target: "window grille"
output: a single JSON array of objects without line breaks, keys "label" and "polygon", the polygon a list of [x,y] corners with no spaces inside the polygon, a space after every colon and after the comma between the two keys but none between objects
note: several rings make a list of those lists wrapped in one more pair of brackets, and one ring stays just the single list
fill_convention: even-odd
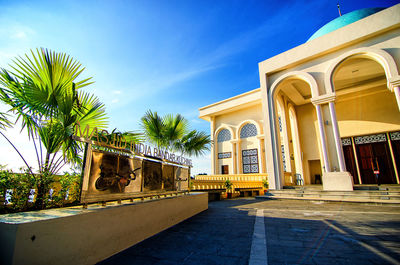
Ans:
[{"label": "window grille", "polygon": [[223,129],[218,133],[217,142],[223,142],[231,140],[231,134],[229,130],[227,129]]},{"label": "window grille", "polygon": [[247,150],[243,150],[242,153],[242,159],[243,169],[243,173],[247,174],[248,173],[259,173],[258,158],[258,153],[257,149],[251,149]]},{"label": "window grille", "polygon": [[341,138],[342,144],[343,146],[347,146],[352,145],[351,140],[351,138],[343,138],[342,140]]},{"label": "window grille", "polygon": [[245,138],[252,137],[257,135],[257,129],[255,125],[253,124],[249,123],[245,125],[244,125],[241,130],[240,133],[240,138]]}]

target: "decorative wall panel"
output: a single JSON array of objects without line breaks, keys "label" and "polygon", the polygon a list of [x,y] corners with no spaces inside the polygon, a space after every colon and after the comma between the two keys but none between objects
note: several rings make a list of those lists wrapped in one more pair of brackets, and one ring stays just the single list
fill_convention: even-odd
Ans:
[{"label": "decorative wall panel", "polygon": [[218,153],[218,159],[222,159],[231,158],[232,156],[231,152],[225,152],[223,153]]},{"label": "decorative wall panel", "polygon": [[387,141],[386,136],[385,134],[377,134],[373,135],[371,135],[355,137],[354,136],[355,144],[364,144],[380,142],[385,142]]}]

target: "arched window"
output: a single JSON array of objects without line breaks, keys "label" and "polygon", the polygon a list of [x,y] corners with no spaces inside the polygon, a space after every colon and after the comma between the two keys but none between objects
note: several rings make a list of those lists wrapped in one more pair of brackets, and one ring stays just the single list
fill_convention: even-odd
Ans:
[{"label": "arched window", "polygon": [[223,142],[231,140],[231,134],[229,130],[227,129],[222,129],[219,133],[217,138],[217,142]]},{"label": "arched window", "polygon": [[255,125],[251,123],[247,123],[247,124],[243,126],[240,132],[240,138],[245,138],[252,137],[257,135],[257,129]]}]

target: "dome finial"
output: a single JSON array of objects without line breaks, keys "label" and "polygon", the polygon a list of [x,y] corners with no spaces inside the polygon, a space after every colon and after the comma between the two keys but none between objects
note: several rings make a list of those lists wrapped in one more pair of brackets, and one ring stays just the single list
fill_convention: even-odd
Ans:
[{"label": "dome finial", "polygon": [[339,1],[337,4],[339,15],[340,16],[342,16],[340,8]]}]

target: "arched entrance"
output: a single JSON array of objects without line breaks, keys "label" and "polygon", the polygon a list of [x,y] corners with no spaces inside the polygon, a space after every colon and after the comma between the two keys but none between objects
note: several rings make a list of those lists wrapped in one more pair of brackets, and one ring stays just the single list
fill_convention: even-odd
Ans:
[{"label": "arched entrance", "polygon": [[313,79],[308,74],[302,73],[303,77],[299,74],[288,75],[275,82],[273,86],[274,92],[273,96],[274,116],[277,150],[280,166],[280,172],[281,180],[283,185],[298,185],[321,184],[322,168],[324,163],[322,158],[321,160],[319,129],[317,118],[316,109],[311,99],[316,93],[312,86],[307,80],[307,77]]},{"label": "arched entrance", "polygon": [[391,62],[385,61],[388,55],[382,51],[378,53],[369,53],[360,51],[360,53],[354,53],[340,59],[339,63],[335,64],[331,77],[332,92],[336,95],[335,103],[339,130],[342,141],[344,157],[347,169],[352,175],[354,184],[375,184],[379,182],[383,184],[399,184],[400,163],[399,158],[396,154],[400,141],[396,140],[400,130],[400,117],[399,106],[395,94],[388,89],[388,76],[396,75],[390,67]]}]

